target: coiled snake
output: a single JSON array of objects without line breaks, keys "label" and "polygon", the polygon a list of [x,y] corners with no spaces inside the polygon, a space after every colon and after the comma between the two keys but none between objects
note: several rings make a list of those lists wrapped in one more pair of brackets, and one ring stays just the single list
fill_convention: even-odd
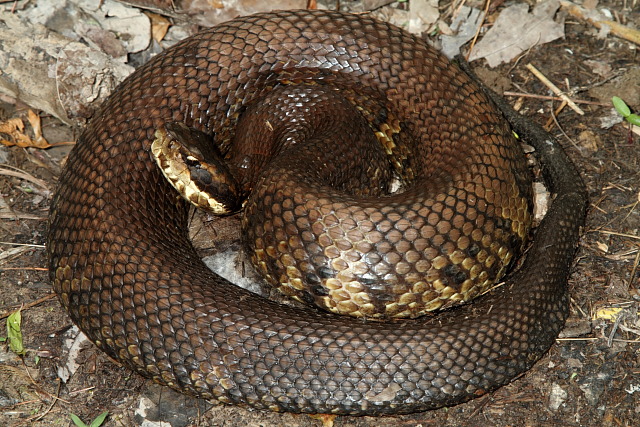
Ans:
[{"label": "coiled snake", "polygon": [[[360,415],[406,413],[459,403],[504,385],[539,359],[554,341],[567,315],[566,282],[585,208],[585,189],[575,169],[557,144],[549,139],[533,141],[554,199],[520,268],[508,277],[505,285],[473,303],[432,317],[398,321],[367,321],[274,303],[247,292],[215,275],[201,262],[187,237],[188,208],[160,173],[149,152],[155,131],[173,120],[213,135],[223,150],[227,149],[243,109],[274,88],[297,83],[346,89],[363,110],[370,110],[367,99],[384,106],[373,115],[389,125],[394,158],[411,170],[428,159],[448,175],[434,174],[434,181],[446,181],[474,155],[457,155],[456,141],[503,138],[507,127],[487,98],[465,74],[418,39],[393,26],[366,17],[322,11],[289,11],[238,18],[189,38],[154,58],[122,83],[83,132],[66,165],[52,203],[48,247],[52,284],[74,322],[105,352],[146,377],[190,395],[273,410]],[[436,145],[414,161],[415,153],[402,151],[406,133],[436,139]],[[474,172],[481,177],[496,174],[492,166]],[[517,132],[525,132],[515,115],[511,117]]]}]

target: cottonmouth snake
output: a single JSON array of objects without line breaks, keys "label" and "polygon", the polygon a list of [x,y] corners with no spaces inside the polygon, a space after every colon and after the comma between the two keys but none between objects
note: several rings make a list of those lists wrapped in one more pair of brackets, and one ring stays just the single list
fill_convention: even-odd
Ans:
[{"label": "cottonmouth snake", "polygon": [[[52,203],[48,247],[52,285],[75,323],[105,352],[146,377],[190,395],[273,410],[356,415],[406,413],[459,403],[499,387],[531,367],[551,346],[567,315],[566,282],[585,208],[585,191],[579,175],[557,143],[547,137],[532,141],[542,162],[544,177],[555,197],[520,268],[508,277],[506,284],[476,302],[434,317],[394,322],[370,322],[270,302],[238,288],[212,273],[199,259],[187,237],[188,210],[152,162],[148,148],[156,130],[168,121],[178,121],[214,135],[223,146],[243,105],[265,90],[287,81],[313,79],[321,83],[362,91],[369,96],[386,92],[400,99],[413,100],[416,88],[426,91],[429,105],[413,109],[431,116],[431,122],[402,123],[408,127],[429,124],[428,132],[437,134],[439,127],[459,126],[456,137],[467,138],[484,121],[497,117],[492,106],[467,76],[420,40],[392,26],[365,17],[320,11],[288,11],[240,18],[191,37],[154,58],[122,83],[82,134],[67,162]],[[527,132],[516,114],[510,118],[516,131]],[[437,156],[455,156],[444,148]],[[401,109],[394,114],[410,116]]]}]

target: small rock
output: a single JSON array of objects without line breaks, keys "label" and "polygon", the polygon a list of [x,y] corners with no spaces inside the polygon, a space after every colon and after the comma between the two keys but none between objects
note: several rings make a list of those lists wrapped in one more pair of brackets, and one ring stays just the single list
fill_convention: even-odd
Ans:
[{"label": "small rock", "polygon": [[568,394],[565,390],[560,387],[557,383],[553,383],[551,387],[549,407],[552,411],[558,410],[561,405],[566,401]]}]

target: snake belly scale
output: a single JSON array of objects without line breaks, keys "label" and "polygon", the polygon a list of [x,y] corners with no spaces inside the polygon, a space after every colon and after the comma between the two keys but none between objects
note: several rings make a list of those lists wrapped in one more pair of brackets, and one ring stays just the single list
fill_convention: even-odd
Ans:
[{"label": "snake belly scale", "polygon": [[[81,136],[66,165],[52,203],[48,247],[52,285],[75,323],[105,352],[141,374],[187,394],[270,410],[361,415],[407,413],[459,403],[501,386],[532,366],[552,344],[567,314],[566,281],[584,212],[584,191],[579,177],[560,148],[539,146],[542,163],[554,161],[544,175],[556,197],[538,230],[521,268],[507,278],[506,284],[478,301],[432,318],[398,321],[371,322],[273,303],[240,289],[206,269],[187,238],[188,207],[167,182],[149,154],[155,131],[168,122],[181,122],[204,133],[213,134],[223,152],[229,149],[244,108],[280,86],[291,84],[317,84],[358,94],[364,101],[386,95],[382,110],[389,134],[387,151],[395,163],[408,174],[446,183],[475,156],[445,142],[509,138],[508,126],[486,97],[466,75],[418,39],[393,26],[366,17],[322,11],[289,11],[239,18],[189,38],[161,54],[135,72],[116,89]],[[492,162],[508,158],[510,147],[499,148],[485,169],[469,170],[482,179],[498,173]],[[514,190],[527,194],[517,163],[506,162],[516,170],[505,178]],[[407,136],[428,135],[441,144],[412,147]],[[432,161],[431,176],[422,169],[425,157]],[[501,220],[499,226],[522,228],[513,221]]]}]

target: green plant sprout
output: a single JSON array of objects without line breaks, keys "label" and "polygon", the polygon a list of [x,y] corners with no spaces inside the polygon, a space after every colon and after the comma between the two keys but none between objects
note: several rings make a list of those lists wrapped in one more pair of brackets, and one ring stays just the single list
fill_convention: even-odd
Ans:
[{"label": "green plant sprout", "polygon": [[633,144],[633,139],[632,130],[633,126],[640,126],[640,116],[631,112],[630,108],[628,106],[621,98],[615,96],[611,98],[614,106],[617,111],[629,124],[628,136],[628,140],[629,144]]},{"label": "green plant sprout", "polygon": [[630,109],[627,105],[621,98],[615,96],[612,98],[612,102],[615,108],[618,112],[627,122],[633,125],[640,126],[640,116],[636,114],[631,113]]},{"label": "green plant sprout", "polygon": [[70,416],[74,424],[78,427],[99,427],[103,424],[105,420],[108,415],[108,411],[105,411],[99,415],[88,425],[83,422],[79,417],[74,414],[70,414]]}]

